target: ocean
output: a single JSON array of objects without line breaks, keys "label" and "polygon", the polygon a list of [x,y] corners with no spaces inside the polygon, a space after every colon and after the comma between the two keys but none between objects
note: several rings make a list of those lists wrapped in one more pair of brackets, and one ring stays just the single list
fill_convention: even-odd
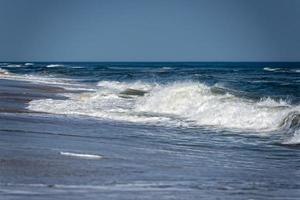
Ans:
[{"label": "ocean", "polygon": [[49,63],[1,62],[0,67],[0,199],[169,199],[299,199],[300,193],[300,63],[292,62],[108,62],[61,62]]}]

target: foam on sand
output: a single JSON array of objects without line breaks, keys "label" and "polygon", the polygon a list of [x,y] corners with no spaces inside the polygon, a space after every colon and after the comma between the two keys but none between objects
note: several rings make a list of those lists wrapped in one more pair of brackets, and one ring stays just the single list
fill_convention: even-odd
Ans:
[{"label": "foam on sand", "polygon": [[22,75],[9,72],[9,70],[1,68],[0,69],[0,74],[1,78],[5,79],[21,81],[26,81],[35,83],[40,84],[44,84],[52,86],[61,87],[67,90],[71,90],[76,91],[74,90],[81,91],[94,91],[94,89],[85,87],[84,85],[78,83],[71,79],[65,78],[58,78],[49,76],[41,75],[36,75],[26,74]]}]

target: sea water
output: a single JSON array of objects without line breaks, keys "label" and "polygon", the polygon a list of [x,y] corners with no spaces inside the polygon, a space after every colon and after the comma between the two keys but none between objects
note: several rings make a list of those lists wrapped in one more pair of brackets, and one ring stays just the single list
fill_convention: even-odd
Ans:
[{"label": "sea water", "polygon": [[[200,199],[297,199],[300,195],[300,88],[300,63],[176,62],[139,62],[61,63],[0,63],[0,79],[64,88],[59,94],[60,98],[48,97],[33,98],[23,105],[29,113],[2,113],[0,118],[3,151],[1,156],[4,169],[1,173],[1,192],[4,197],[15,199],[29,195],[37,200],[40,195],[46,198],[74,199],[85,196],[94,199],[102,198],[123,199]],[[30,165],[45,166],[36,170],[30,169]],[[23,170],[16,167],[18,163],[23,165]],[[14,157],[9,162],[5,156]],[[39,96],[45,92],[39,91]]]}]

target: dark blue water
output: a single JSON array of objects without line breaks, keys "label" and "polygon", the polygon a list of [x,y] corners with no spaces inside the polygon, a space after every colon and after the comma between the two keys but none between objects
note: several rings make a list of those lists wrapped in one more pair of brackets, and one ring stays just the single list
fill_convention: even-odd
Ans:
[{"label": "dark blue water", "polygon": [[2,111],[0,115],[0,181],[1,185],[0,194],[3,199],[158,199],[297,199],[300,195],[300,63],[165,63],[2,63],[0,67],[0,105]]}]

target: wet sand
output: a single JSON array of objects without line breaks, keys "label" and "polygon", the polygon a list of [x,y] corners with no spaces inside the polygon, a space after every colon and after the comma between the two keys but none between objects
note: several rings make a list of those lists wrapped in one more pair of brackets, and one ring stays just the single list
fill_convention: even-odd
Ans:
[{"label": "wet sand", "polygon": [[32,100],[46,98],[61,99],[65,99],[65,97],[59,95],[59,93],[67,92],[63,88],[47,86],[48,85],[38,85],[30,82],[22,81],[17,81],[4,79],[0,79],[0,112],[13,113],[23,113],[34,112],[28,110],[25,108],[28,102]]}]

